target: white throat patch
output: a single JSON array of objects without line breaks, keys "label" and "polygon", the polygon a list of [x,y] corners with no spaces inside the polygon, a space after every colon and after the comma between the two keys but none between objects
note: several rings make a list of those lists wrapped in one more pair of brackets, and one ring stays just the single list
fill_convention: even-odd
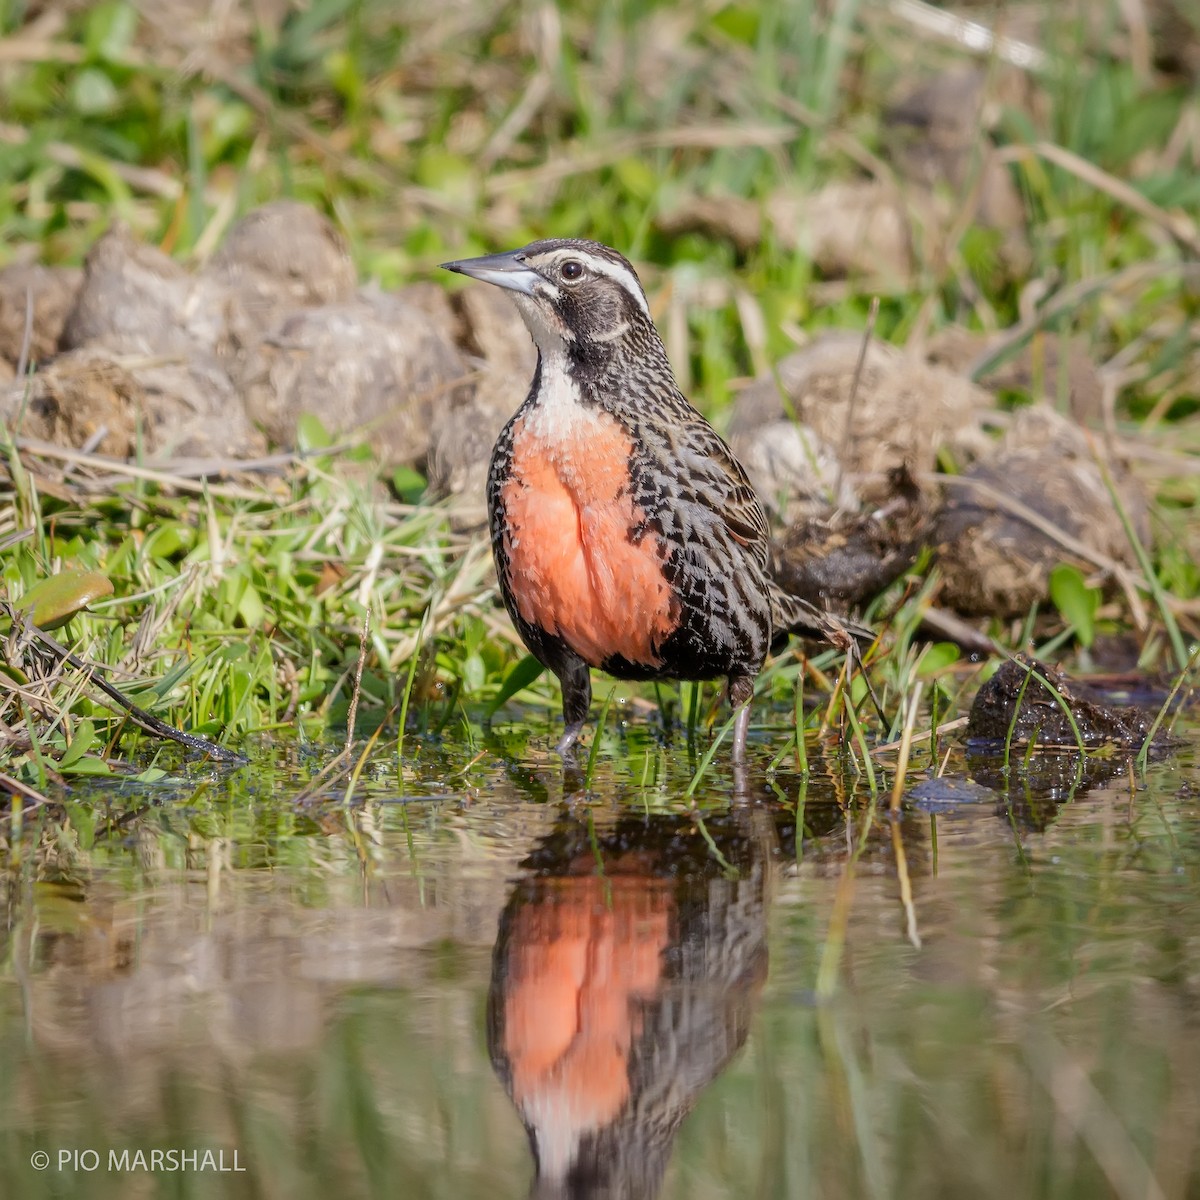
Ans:
[{"label": "white throat patch", "polygon": [[555,354],[563,355],[566,342],[574,340],[573,334],[561,321],[552,316],[548,317],[545,305],[536,298],[514,292],[510,293],[533,340],[545,360]]},{"label": "white throat patch", "polygon": [[566,353],[560,339],[550,352],[541,351],[539,402],[528,410],[524,420],[527,432],[550,444],[573,437],[582,425],[595,416],[584,403],[578,384],[570,372]]}]

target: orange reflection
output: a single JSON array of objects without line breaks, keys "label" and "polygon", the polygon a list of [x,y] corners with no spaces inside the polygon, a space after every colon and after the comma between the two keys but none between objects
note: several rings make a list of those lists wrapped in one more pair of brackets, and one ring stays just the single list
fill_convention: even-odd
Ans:
[{"label": "orange reflection", "polygon": [[545,880],[537,902],[519,907],[512,923],[504,1017],[504,1051],[510,1064],[513,1101],[524,1115],[567,1124],[577,1131],[599,1128],[617,1117],[630,1097],[628,1060],[632,1044],[643,1028],[643,1006],[657,995],[662,975],[662,954],[667,945],[673,901],[666,881],[639,877],[600,877],[593,875]]},{"label": "orange reflection", "polygon": [[525,863],[539,873],[516,884],[502,918],[494,958],[487,1034],[494,1064],[528,1131],[536,1168],[534,1194],[540,1197],[625,1196],[652,1197],[660,1186],[676,1131],[697,1097],[743,1044],[766,973],[765,863],[762,830],[748,829],[741,817],[708,826],[723,861],[713,860],[688,817],[621,818],[601,836],[571,817],[562,822]]}]

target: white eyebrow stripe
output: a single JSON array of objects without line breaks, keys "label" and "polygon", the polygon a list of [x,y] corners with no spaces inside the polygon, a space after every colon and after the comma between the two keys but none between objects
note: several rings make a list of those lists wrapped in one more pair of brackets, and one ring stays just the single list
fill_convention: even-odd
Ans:
[{"label": "white eyebrow stripe", "polygon": [[645,315],[649,318],[651,313],[643,290],[634,272],[625,266],[587,253],[581,255],[595,273],[613,279],[626,289],[636,300]]}]

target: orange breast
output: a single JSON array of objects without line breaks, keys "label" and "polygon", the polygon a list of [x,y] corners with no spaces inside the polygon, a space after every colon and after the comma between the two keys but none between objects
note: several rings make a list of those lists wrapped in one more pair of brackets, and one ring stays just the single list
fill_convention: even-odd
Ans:
[{"label": "orange breast", "polygon": [[505,546],[510,568],[510,583],[521,618],[563,638],[589,665],[597,666],[614,654],[651,667],[661,665],[658,648],[679,622],[679,604],[661,569],[666,550],[652,533],[631,544],[628,531],[646,516],[628,493],[631,440],[614,418],[600,412],[580,421],[577,434],[548,443],[528,432],[523,421],[514,428],[511,476],[501,493],[507,519]]}]

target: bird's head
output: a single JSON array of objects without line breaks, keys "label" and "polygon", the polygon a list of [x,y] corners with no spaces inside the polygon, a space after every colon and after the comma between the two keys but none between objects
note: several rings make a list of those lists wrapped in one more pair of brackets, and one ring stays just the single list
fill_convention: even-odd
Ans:
[{"label": "bird's head", "polygon": [[644,291],[633,268],[620,253],[599,243],[580,239],[550,239],[532,243],[519,250],[441,264],[447,269],[509,289],[536,344],[545,357],[564,353],[589,355],[606,346],[614,350],[628,338],[639,344],[649,336],[658,342]]}]

